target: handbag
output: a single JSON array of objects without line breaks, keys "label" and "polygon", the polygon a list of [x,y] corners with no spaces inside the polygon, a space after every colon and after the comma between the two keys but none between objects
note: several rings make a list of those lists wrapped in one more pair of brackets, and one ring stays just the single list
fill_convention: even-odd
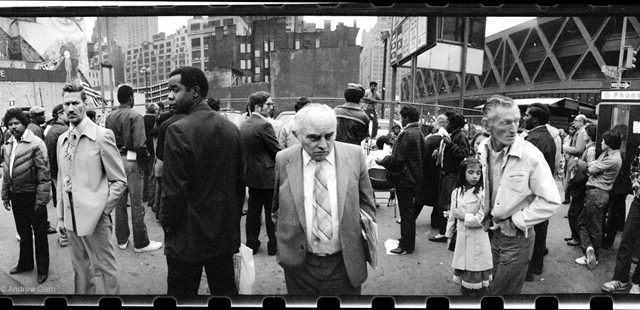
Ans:
[{"label": "handbag", "polygon": [[240,244],[239,252],[233,255],[234,268],[235,276],[235,283],[239,294],[248,295],[253,294],[253,287],[255,280],[255,269],[253,257],[253,251],[244,244]]}]

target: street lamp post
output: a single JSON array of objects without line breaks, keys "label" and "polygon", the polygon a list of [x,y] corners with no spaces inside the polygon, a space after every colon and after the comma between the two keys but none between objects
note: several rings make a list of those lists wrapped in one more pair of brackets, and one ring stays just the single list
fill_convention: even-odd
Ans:
[{"label": "street lamp post", "polygon": [[140,69],[140,73],[144,74],[145,82],[145,106],[149,103],[150,99],[149,98],[149,87],[148,74],[150,73],[151,69],[152,68],[143,67]]}]

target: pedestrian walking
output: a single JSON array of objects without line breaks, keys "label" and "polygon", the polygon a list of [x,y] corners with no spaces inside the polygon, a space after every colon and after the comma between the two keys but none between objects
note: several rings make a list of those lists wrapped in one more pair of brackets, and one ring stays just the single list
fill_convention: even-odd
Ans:
[{"label": "pedestrian walking", "polygon": [[164,149],[163,194],[161,221],[165,236],[165,253],[167,261],[167,295],[180,297],[197,295],[204,268],[211,295],[237,295],[238,291],[235,285],[233,254],[238,253],[240,245],[240,217],[245,194],[243,153],[239,128],[223,115],[212,110],[205,101],[208,90],[208,83],[204,72],[194,67],[181,67],[171,72],[168,84],[169,91],[168,98],[178,111],[186,116],[170,125],[167,129]]},{"label": "pedestrian walking", "polygon": [[491,294],[496,295],[517,294],[521,292],[534,245],[535,234],[533,226],[545,221],[555,213],[560,204],[560,198],[555,181],[542,153],[532,144],[517,136],[517,130],[519,126],[520,112],[513,99],[499,95],[494,95],[487,100],[483,109],[482,125],[491,134],[490,138],[481,143],[478,150],[484,176],[485,206],[489,206],[482,223],[485,231],[491,229],[490,238],[494,265],[492,274],[494,279],[490,286]]},{"label": "pedestrian walking", "polygon": [[[66,235],[69,241],[69,249],[73,271],[74,287],[75,294],[103,294],[116,295],[120,293],[115,253],[110,238],[113,232],[111,213],[125,193],[126,185],[125,170],[117,148],[115,136],[111,130],[98,126],[86,116],[86,94],[80,84],[66,84],[63,89],[64,110],[70,125],[70,130],[60,135],[57,145],[58,176],[57,181],[57,224],[56,229],[60,235]],[[104,291],[98,292],[96,286],[99,280]]]},{"label": "pedestrian walking", "polygon": [[120,153],[127,177],[127,188],[116,209],[115,233],[119,248],[124,251],[128,246],[130,233],[129,224],[129,217],[127,207],[127,198],[129,199],[131,210],[131,218],[133,233],[134,252],[140,253],[157,250],[162,247],[162,243],[149,239],[146,225],[144,221],[145,210],[143,205],[144,175],[144,165],[149,157],[146,144],[145,125],[143,116],[132,109],[134,104],[132,87],[126,84],[119,86],[117,95],[120,105],[108,115],[105,121],[105,127],[112,130],[116,139],[116,144]]},{"label": "pedestrian walking", "polygon": [[261,214],[264,209],[266,231],[268,236],[267,250],[269,255],[276,255],[276,248],[275,227],[270,217],[273,197],[275,156],[277,152],[281,150],[272,125],[266,118],[274,106],[269,93],[261,91],[249,95],[248,102],[251,113],[250,118],[243,122],[240,127],[241,139],[243,147],[243,159],[246,165],[245,174],[245,182],[249,189],[248,208],[246,223],[246,245],[253,250],[254,255],[258,252],[260,245],[259,236],[261,228]]},{"label": "pedestrian walking", "polygon": [[488,233],[482,229],[482,221],[485,215],[482,169],[480,161],[474,157],[469,157],[461,162],[459,171],[457,187],[453,191],[451,197],[451,208],[448,214],[447,230],[445,234],[448,238],[455,237],[455,246],[452,264],[453,272],[453,281],[460,285],[461,295],[486,295],[492,278],[492,270],[493,266],[490,241]]},{"label": "pedestrian walking", "polygon": [[46,147],[44,141],[27,129],[28,119],[25,113],[19,108],[10,108],[5,114],[3,121],[5,127],[11,132],[12,136],[2,147],[4,162],[1,194],[5,209],[13,212],[17,231],[20,238],[20,251],[18,265],[9,271],[10,275],[32,271],[34,267],[34,238],[37,270],[37,280],[40,285],[47,280],[49,269],[49,251],[47,235],[47,216],[46,207],[50,197],[50,173]]},{"label": "pedestrian walking", "polygon": [[276,155],[276,166],[273,213],[272,217],[276,224],[277,252],[277,262],[283,268],[288,295],[330,296],[335,295],[361,295],[361,284],[367,279],[366,258],[368,254],[361,230],[360,216],[362,211],[375,221],[375,206],[364,153],[360,147],[335,141],[336,117],[334,110],[326,105],[310,104],[299,111],[294,118],[293,130],[301,143],[283,150]]},{"label": "pedestrian walking", "polygon": [[[584,255],[576,259],[575,262],[581,265],[586,265],[591,270],[596,268],[601,253],[603,208],[606,208],[609,201],[609,195],[622,164],[620,153],[621,140],[620,136],[610,131],[603,132],[602,148],[603,152],[596,160],[587,164],[587,170],[589,178],[586,185],[585,205],[579,217],[579,228],[581,245]],[[584,165],[584,162],[578,163]]]}]

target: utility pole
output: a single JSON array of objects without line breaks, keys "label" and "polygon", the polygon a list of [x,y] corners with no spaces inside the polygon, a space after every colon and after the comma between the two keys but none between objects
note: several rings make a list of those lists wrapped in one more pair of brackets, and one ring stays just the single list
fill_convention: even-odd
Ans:
[{"label": "utility pole", "polygon": [[627,20],[627,16],[623,17],[623,21],[621,39],[620,48],[619,59],[617,77],[617,85],[616,89],[620,89],[622,80],[623,62],[626,34]]},{"label": "utility pole", "polygon": [[[98,47],[99,63],[99,73],[100,89],[102,101],[101,103],[102,109],[102,113],[104,114],[105,113],[104,90],[104,81],[102,63],[103,63],[102,46],[102,41],[103,35],[102,30],[101,23],[98,23],[99,29]],[[109,17],[105,17],[105,21],[107,18]]]},{"label": "utility pole", "polygon": [[460,111],[462,114],[462,110],[464,107],[464,98],[466,85],[466,73],[467,51],[468,46],[469,26],[469,17],[464,17],[464,21],[463,42],[461,60],[461,73],[460,94],[460,98],[459,103]]}]

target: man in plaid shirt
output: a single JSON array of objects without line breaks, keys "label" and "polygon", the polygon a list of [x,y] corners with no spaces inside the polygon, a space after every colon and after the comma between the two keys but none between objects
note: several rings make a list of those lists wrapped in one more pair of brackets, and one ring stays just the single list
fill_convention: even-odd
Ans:
[{"label": "man in plaid shirt", "polygon": [[[607,292],[622,291],[629,289],[629,276],[633,251],[640,236],[640,147],[630,167],[630,176],[634,195],[634,199],[632,203],[625,223],[624,230],[618,251],[616,260],[616,264],[612,281],[607,282],[602,285],[602,290]],[[640,268],[636,267],[631,279],[631,285],[630,294],[640,294]]]}]

